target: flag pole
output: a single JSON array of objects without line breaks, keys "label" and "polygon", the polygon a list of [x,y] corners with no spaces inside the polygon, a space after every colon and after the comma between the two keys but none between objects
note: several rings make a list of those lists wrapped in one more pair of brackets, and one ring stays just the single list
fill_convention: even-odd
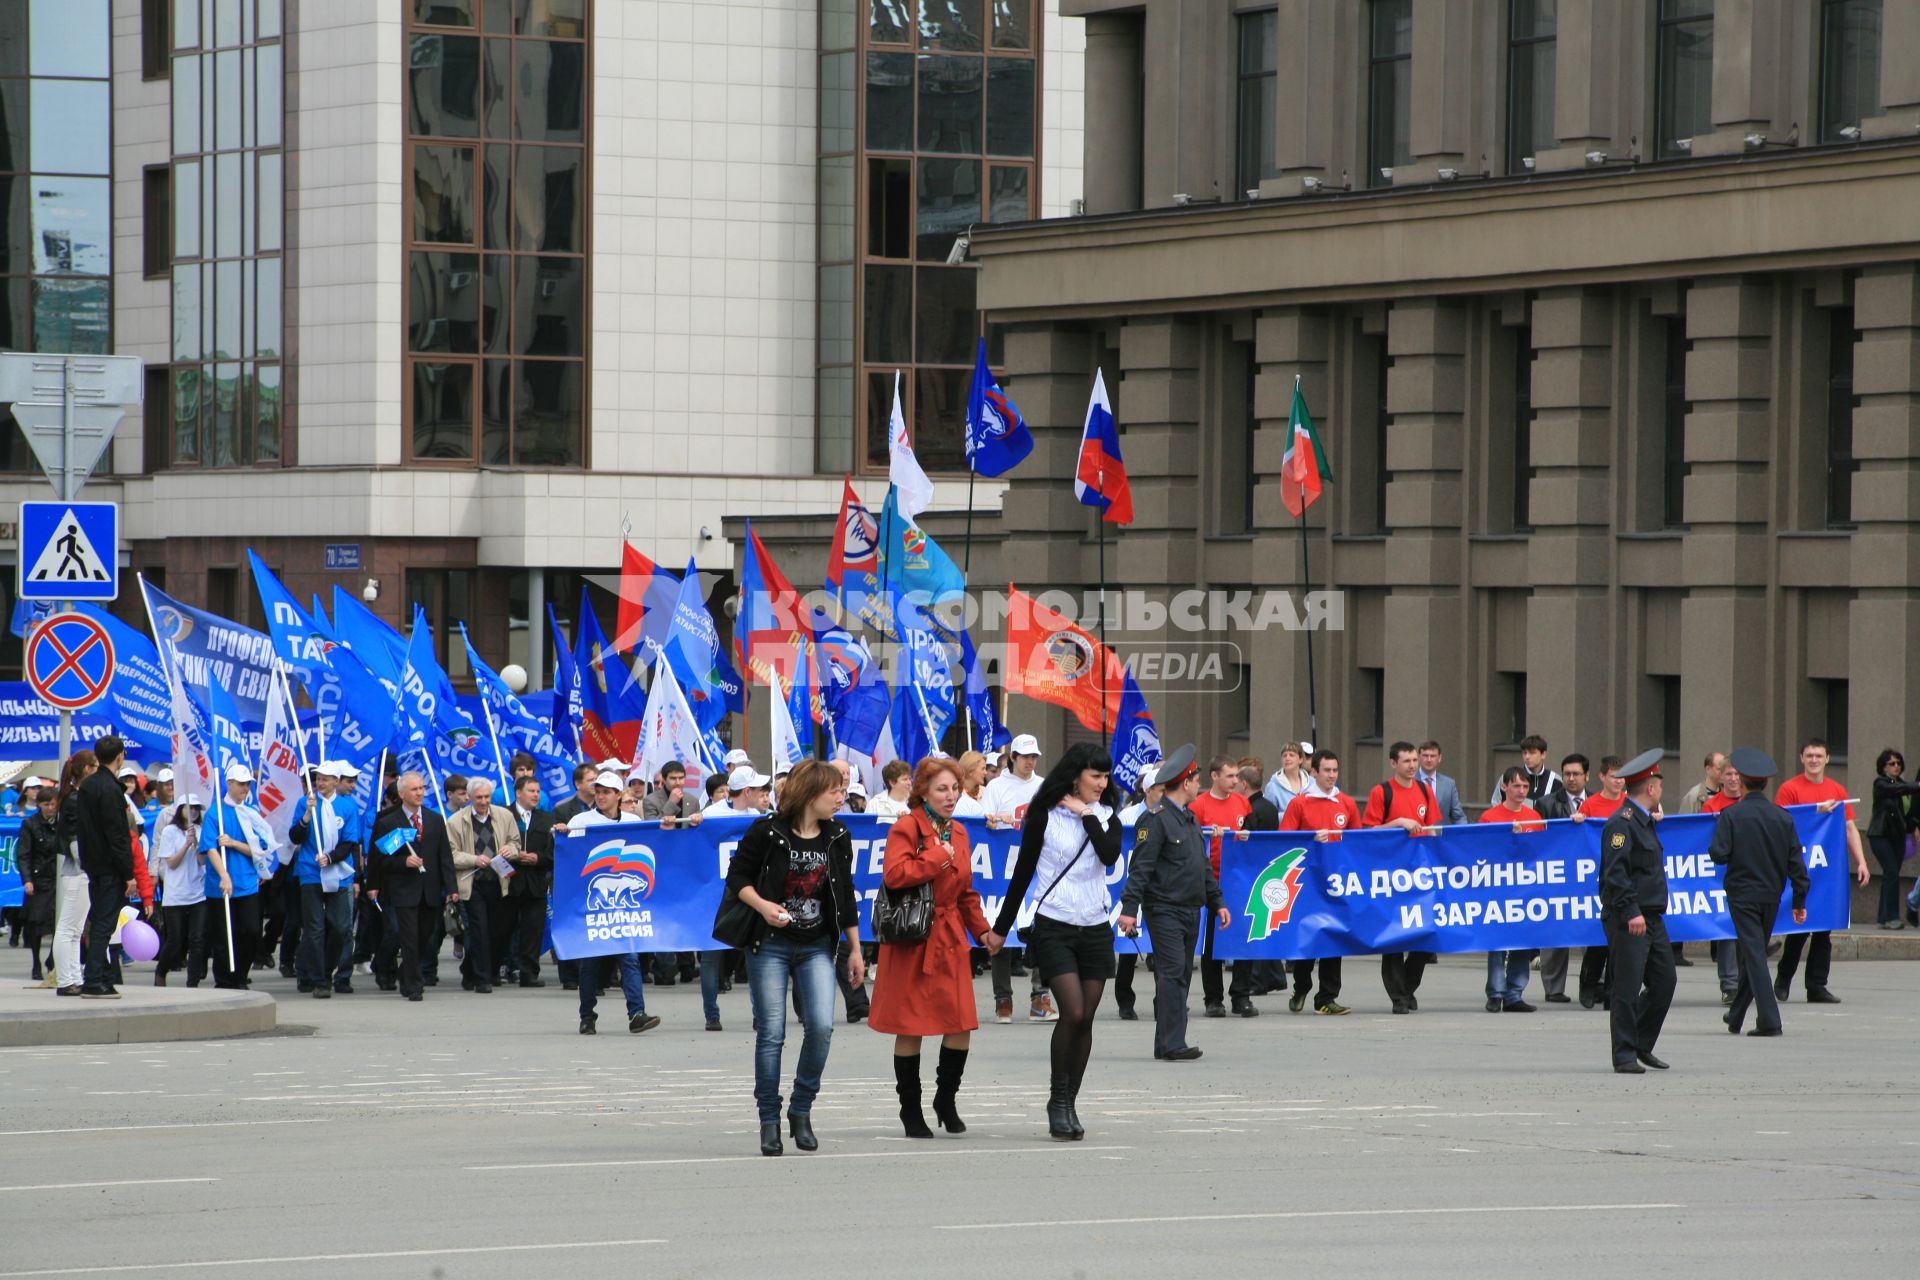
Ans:
[{"label": "flag pole", "polygon": [[[1306,628],[1306,652],[1309,701],[1309,726],[1311,739],[1318,746],[1320,740],[1317,728],[1317,701],[1314,656],[1312,637],[1313,629],[1310,623]],[[1310,541],[1306,516],[1307,505],[1303,500],[1298,522],[1300,541],[1302,585],[1304,604],[1304,593],[1311,590],[1310,559],[1309,551]],[[1300,396],[1301,376],[1296,372],[1295,389],[1296,398]]]},{"label": "flag pole", "polygon": [[1098,626],[1101,651],[1098,667],[1101,713],[1102,739],[1108,738],[1107,715],[1108,711],[1106,677],[1107,671],[1106,606],[1105,547],[1105,509],[1100,512],[1098,523],[1098,537],[1099,613]]},{"label": "flag pole", "polygon": [[[507,805],[511,809],[512,803],[513,787],[506,757],[502,753],[498,737],[496,724],[487,696],[482,692],[480,699],[495,757],[496,766],[500,771],[501,782],[505,792]],[[463,642],[470,648],[470,641],[463,621],[461,625]]]}]

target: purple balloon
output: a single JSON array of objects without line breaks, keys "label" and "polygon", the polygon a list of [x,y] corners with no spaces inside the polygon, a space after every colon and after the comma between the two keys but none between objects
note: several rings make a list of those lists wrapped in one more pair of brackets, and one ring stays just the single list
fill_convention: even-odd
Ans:
[{"label": "purple balloon", "polygon": [[120,944],[125,957],[136,962],[145,962],[153,960],[159,952],[161,943],[158,933],[145,921],[136,919],[125,924],[121,929]]}]

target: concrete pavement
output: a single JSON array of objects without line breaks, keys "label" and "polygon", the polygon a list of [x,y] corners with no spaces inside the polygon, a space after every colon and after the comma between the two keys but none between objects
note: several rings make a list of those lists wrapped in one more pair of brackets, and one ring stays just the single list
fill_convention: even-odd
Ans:
[{"label": "concrete pavement", "polygon": [[[1664,1272],[1743,1276],[1902,1274],[1920,1188],[1920,1130],[1910,1104],[1920,1031],[1910,964],[1857,962],[1835,968],[1839,1006],[1787,1005],[1787,1037],[1764,1042],[1725,1034],[1710,967],[1688,968],[1660,1050],[1675,1069],[1632,1078],[1609,1072],[1604,1013],[1557,1005],[1531,1015],[1484,1013],[1479,958],[1453,957],[1429,972],[1417,1015],[1389,1017],[1371,960],[1348,961],[1345,1019],[1287,1015],[1282,998],[1261,998],[1262,1018],[1196,1021],[1192,1037],[1207,1053],[1195,1064],[1152,1062],[1149,1022],[1120,1023],[1104,1005],[1081,1109],[1087,1140],[1057,1145],[1044,1132],[1047,1027],[987,1024],[977,1035],[960,1104],[969,1134],[908,1142],[895,1121],[888,1038],[841,1022],[815,1118],[821,1153],[760,1158],[750,1095],[752,1036],[744,988],[722,996],[725,1032],[702,1031],[697,986],[648,991],[662,1027],[635,1038],[603,1003],[600,1036],[579,1037],[570,993],[511,989],[476,997],[442,985],[417,1006],[374,992],[313,1002],[276,977],[282,1026],[313,1026],[311,1037],[0,1050],[0,1276],[259,1273],[283,1277],[525,1277],[557,1275],[1044,1276],[1156,1271],[1475,1277]],[[0,956],[0,981],[15,976],[17,952]]]}]

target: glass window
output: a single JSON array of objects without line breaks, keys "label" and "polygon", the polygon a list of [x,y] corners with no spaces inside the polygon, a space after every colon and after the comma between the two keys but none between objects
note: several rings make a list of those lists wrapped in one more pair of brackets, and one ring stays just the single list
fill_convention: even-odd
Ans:
[{"label": "glass window", "polygon": [[0,171],[19,171],[31,168],[28,99],[30,84],[24,80],[0,80]]},{"label": "glass window", "polygon": [[410,254],[408,280],[409,349],[415,352],[473,354],[479,350],[479,257],[475,253],[414,252]]},{"label": "glass window", "polygon": [[821,92],[820,109],[821,119],[819,148],[823,154],[853,151],[857,90],[854,80],[855,54],[848,52],[824,55],[820,60]]},{"label": "glass window", "polygon": [[922,267],[918,271],[915,361],[929,364],[965,364],[974,356],[978,328],[976,305],[977,269],[964,267]]},{"label": "glass window", "polygon": [[852,49],[856,43],[856,12],[858,0],[823,0],[820,7],[821,21],[820,46],[822,50]]},{"label": "glass window", "polygon": [[31,82],[29,117],[33,166],[39,172],[94,174],[105,175],[111,173],[110,84],[104,81],[70,81],[35,79]]},{"label": "glass window", "polygon": [[1855,346],[1859,338],[1853,308],[1834,308],[1829,314],[1829,359],[1827,395],[1826,524],[1829,528],[1853,527],[1852,505],[1854,477],[1860,466],[1854,454],[1853,415],[1859,401],[1854,393]]},{"label": "glass window", "polygon": [[256,289],[256,330],[252,352],[258,357],[275,358],[280,355],[282,327],[282,260],[275,257],[268,257],[251,264],[257,272]]},{"label": "glass window", "polygon": [[1031,33],[1031,0],[992,0],[993,24],[993,45],[997,50],[1030,50],[1032,46]]},{"label": "glass window", "polygon": [[582,259],[522,256],[516,259],[513,330],[516,355],[577,356],[584,355]]},{"label": "glass window", "polygon": [[212,17],[211,30],[214,44],[223,47],[241,44],[241,11],[245,0],[212,0]]},{"label": "glass window", "polygon": [[510,89],[513,79],[513,41],[501,39],[490,39],[485,42],[485,66],[482,90],[482,131],[489,138],[507,139],[512,135]]},{"label": "glass window", "polygon": [[31,349],[32,340],[30,279],[26,277],[14,277],[0,282],[0,347],[22,350]]},{"label": "glass window", "polygon": [[581,465],[584,431],[581,362],[574,361],[516,360],[513,439],[513,463],[522,466],[572,467]]},{"label": "glass window", "polygon": [[851,265],[819,267],[819,302],[820,358],[823,363],[834,364],[850,363],[853,359],[853,306],[852,285],[854,269]]},{"label": "glass window", "polygon": [[278,252],[282,247],[282,233],[284,217],[284,197],[281,152],[268,152],[258,156],[258,189],[260,197],[258,215],[258,247],[261,252]]},{"label": "glass window", "polygon": [[1553,118],[1555,108],[1557,0],[1510,0],[1507,173],[1524,172],[1524,160],[1556,143]]},{"label": "glass window", "polygon": [[923,261],[944,261],[956,238],[982,217],[981,189],[981,162],[976,159],[929,159],[918,161],[918,185],[915,227],[916,241],[915,257]]},{"label": "glass window", "polygon": [[212,113],[213,150],[230,150],[242,145],[241,115],[244,100],[241,90],[241,50],[231,49],[214,54],[214,93],[208,105]]},{"label": "glass window", "polygon": [[33,254],[33,237],[29,196],[32,180],[26,175],[0,174],[0,276],[30,273]]},{"label": "glass window", "polygon": [[177,161],[173,193],[174,197],[174,257],[182,259],[198,258],[201,253],[200,162],[196,160]]},{"label": "glass window", "polygon": [[255,88],[256,117],[257,121],[256,144],[261,147],[280,146],[283,109],[282,59],[282,46],[273,45],[257,49],[257,72]]},{"label": "glass window", "polygon": [[913,381],[915,389],[912,420],[915,455],[927,471],[957,471],[965,469],[964,425],[972,370],[922,368],[915,371]]},{"label": "glass window", "polygon": [[[281,7],[283,0],[258,0],[257,37],[262,40],[277,39],[282,35],[283,29]],[[173,0],[177,4],[183,0]]]},{"label": "glass window", "polygon": [[173,369],[171,415],[173,423],[172,459],[177,463],[196,463],[200,457],[201,405],[203,379],[200,366],[192,365]]},{"label": "glass window", "polygon": [[850,261],[854,256],[854,206],[855,202],[854,161],[852,155],[823,159],[820,164],[820,257],[823,262]]},{"label": "glass window", "polygon": [[[67,76],[106,79],[112,74],[109,0],[30,0],[27,22],[31,73],[35,76]],[[8,7],[16,10],[20,0],[12,0]],[[17,25],[17,16],[7,25]]]},{"label": "glass window", "polygon": [[472,28],[476,26],[477,12],[481,5],[481,0],[412,0],[415,23],[426,25]]},{"label": "glass window", "polygon": [[413,236],[417,241],[438,243],[471,244],[475,239],[473,200],[474,184],[474,147],[417,145],[413,150]]},{"label": "glass window", "polygon": [[192,154],[202,150],[200,126],[203,108],[200,99],[202,58],[189,56],[174,58],[172,83],[173,147],[176,154]]},{"label": "glass window", "polygon": [[867,254],[872,257],[905,259],[912,256],[913,193],[912,176],[913,161],[904,159],[873,158],[868,160],[867,221]]},{"label": "glass window", "polygon": [[[515,11],[515,32],[520,35],[567,39],[582,39],[586,33],[585,9],[587,0],[513,0]],[[489,0],[489,7],[493,7],[499,0]]]},{"label": "glass window", "polygon": [[1822,11],[1821,141],[1829,142],[1845,140],[1841,129],[1857,128],[1863,118],[1880,114],[1880,66],[1882,59],[1882,0],[1824,0]]},{"label": "glass window", "polygon": [[282,413],[281,370],[279,365],[262,365],[257,367],[253,385],[254,429],[256,460],[263,462],[278,462],[281,456]]},{"label": "glass window", "polygon": [[173,0],[174,22],[174,48],[179,49],[197,49],[200,45],[199,5],[196,0]]},{"label": "glass window", "polygon": [[515,217],[514,249],[525,251],[584,252],[581,199],[584,153],[580,148],[523,146],[515,148],[515,191],[512,203]]},{"label": "glass window", "polygon": [[233,362],[213,366],[211,437],[211,461],[214,466],[228,467],[238,465],[243,461],[240,415],[240,366]]},{"label": "glass window", "polygon": [[864,268],[864,326],[863,359],[870,364],[902,364],[910,362],[912,267],[869,265]]},{"label": "glass window", "polygon": [[481,459],[487,466],[503,466],[509,464],[513,403],[513,362],[506,360],[489,360],[484,363],[482,370],[482,388],[480,409]]},{"label": "glass window", "polygon": [[65,278],[38,278],[33,281],[35,344],[42,351],[61,351],[89,354],[106,354],[111,348],[110,284],[106,281]]},{"label": "glass window", "polygon": [[[869,370],[865,378],[866,398],[863,417],[865,426],[866,462],[884,467],[889,461],[889,422],[895,382],[894,372]],[[912,422],[912,379],[902,379],[901,391],[903,418]]]},{"label": "glass window", "polygon": [[242,264],[238,260],[218,263],[213,267],[215,291],[212,310],[214,321],[214,340],[210,354],[217,358],[238,356],[243,349],[242,326],[243,311],[242,302],[243,293]]},{"label": "glass window", "polygon": [[485,166],[482,178],[482,203],[484,222],[484,249],[505,251],[511,247],[511,189],[513,148],[503,145],[488,145],[485,149]]},{"label": "glass window", "polygon": [[1711,130],[1711,99],[1713,56],[1713,0],[1660,0],[1657,34],[1657,117],[1656,158],[1667,159],[1689,154],[1690,148],[1681,144]]},{"label": "glass window", "polygon": [[481,348],[488,354],[507,354],[509,349],[513,257],[501,255],[486,255],[481,259],[479,287],[481,291]]},{"label": "glass window", "polygon": [[538,41],[515,41],[516,70],[515,137],[525,140],[551,142],[582,142],[585,89],[585,44]]},{"label": "glass window", "polygon": [[480,76],[480,43],[479,38],[416,32],[409,40],[408,130],[413,136],[476,137],[479,133],[478,100]]},{"label": "glass window", "polygon": [[111,272],[111,187],[108,179],[33,176],[32,183],[33,269],[36,274],[70,274],[108,276]]},{"label": "glass window", "polygon": [[474,365],[470,363],[433,363],[422,361],[412,364],[413,456],[420,458],[444,460],[472,460],[474,444]]},{"label": "glass window", "polygon": [[913,150],[914,71],[915,61],[911,54],[868,53],[865,87],[867,101],[865,146],[868,151],[908,152]]},{"label": "glass window", "polygon": [[1380,172],[1411,160],[1410,123],[1412,24],[1412,0],[1373,0],[1371,11],[1369,86],[1369,147],[1368,186],[1389,185],[1391,180]]},{"label": "glass window", "polygon": [[990,59],[988,74],[988,95],[987,152],[997,155],[1031,157],[1034,153],[1035,63],[1029,59]]},{"label": "glass window", "polygon": [[997,165],[990,168],[990,180],[988,221],[997,223],[1028,220],[1032,215],[1029,199],[1029,177],[1026,167]]},{"label": "glass window", "polygon": [[918,0],[920,48],[976,53],[982,49],[982,31],[981,0]]},{"label": "glass window", "polygon": [[921,151],[955,153],[978,153],[981,149],[982,58],[922,55],[918,58],[919,72],[918,97],[918,142]]},{"label": "glass window", "polygon": [[1258,186],[1263,179],[1276,176],[1273,129],[1276,120],[1277,64],[1277,12],[1270,10],[1241,16],[1238,23],[1239,42],[1237,125],[1238,152],[1236,197]]},{"label": "glass window", "polygon": [[910,0],[869,0],[869,39],[871,43],[894,44],[906,44],[912,41],[911,19],[909,15]]},{"label": "glass window", "polygon": [[214,236],[208,257],[235,258],[241,251],[241,227],[243,220],[241,192],[241,173],[246,157],[238,153],[226,153],[208,158],[214,174],[213,204],[209,212],[213,215]]}]

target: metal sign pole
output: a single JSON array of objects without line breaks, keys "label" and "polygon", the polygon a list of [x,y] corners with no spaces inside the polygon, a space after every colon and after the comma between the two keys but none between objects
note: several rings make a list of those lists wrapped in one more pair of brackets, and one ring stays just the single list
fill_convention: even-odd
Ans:
[{"label": "metal sign pole", "polygon": [[[62,446],[60,475],[54,487],[63,501],[71,501],[74,495],[71,477],[74,419],[74,362],[70,356],[62,361]],[[59,762],[62,768],[71,755],[73,722],[71,710],[62,709],[58,735]],[[66,611],[70,606],[70,602],[56,602],[55,614]]]},{"label": "metal sign pole", "polygon": [[[58,736],[58,765],[63,769],[72,752],[73,718],[71,710],[63,708],[60,713]],[[70,606],[69,602],[62,601],[55,604],[54,609],[55,616],[66,611]]]}]

